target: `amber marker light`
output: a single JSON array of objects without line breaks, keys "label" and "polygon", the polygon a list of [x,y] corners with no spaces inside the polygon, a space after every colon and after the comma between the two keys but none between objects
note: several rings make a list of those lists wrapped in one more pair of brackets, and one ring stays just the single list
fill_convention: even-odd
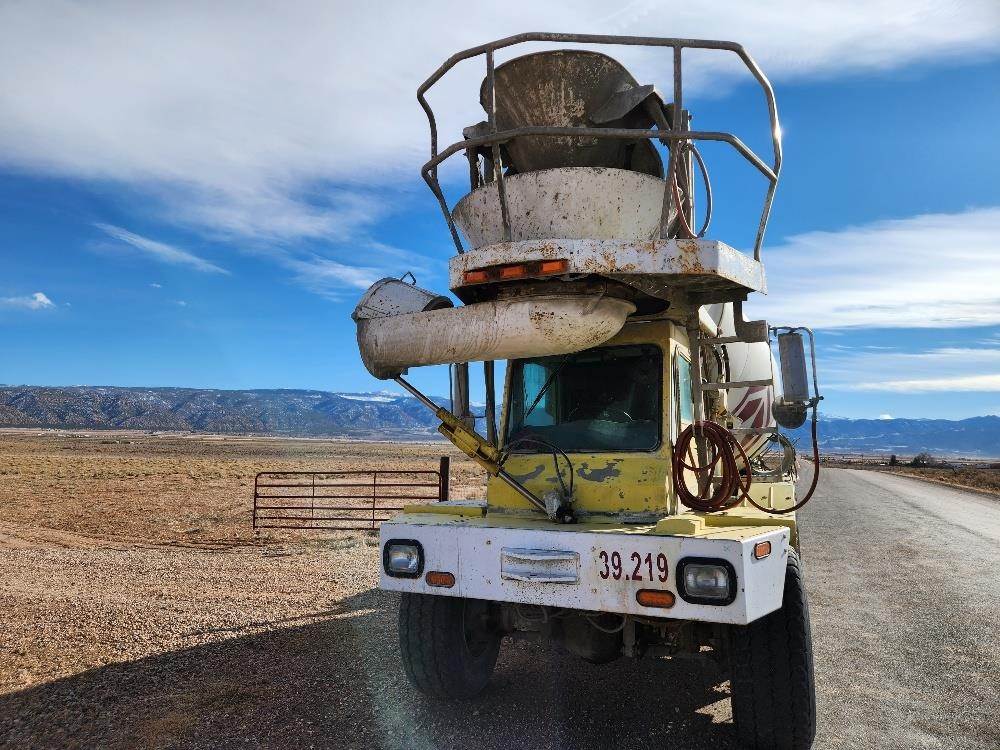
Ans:
[{"label": "amber marker light", "polygon": [[560,260],[554,260],[542,261],[539,266],[539,273],[547,275],[565,273],[568,269],[568,260],[562,259]]},{"label": "amber marker light", "polygon": [[755,559],[760,560],[770,556],[772,549],[771,541],[763,541],[755,544],[754,547],[753,552]]},{"label": "amber marker light", "polygon": [[464,283],[469,284],[482,283],[489,280],[488,273],[484,270],[473,270],[471,271],[466,271],[463,276]]},{"label": "amber marker light", "polygon": [[664,590],[642,589],[636,593],[636,599],[639,604],[646,607],[659,608],[667,609],[672,607],[675,602],[675,597],[672,592]]},{"label": "amber marker light", "polygon": [[501,279],[516,279],[525,277],[529,273],[526,264],[516,264],[501,267],[499,271],[499,275]]},{"label": "amber marker light", "polygon": [[455,584],[455,577],[451,572],[435,571],[429,571],[425,577],[425,582],[430,586],[437,587],[452,588]]}]

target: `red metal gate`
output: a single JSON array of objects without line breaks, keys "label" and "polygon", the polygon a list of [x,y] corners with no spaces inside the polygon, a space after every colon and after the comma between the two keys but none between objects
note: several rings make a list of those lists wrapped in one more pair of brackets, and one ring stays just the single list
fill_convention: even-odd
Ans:
[{"label": "red metal gate", "polygon": [[405,504],[448,500],[449,487],[449,457],[441,457],[439,470],[367,470],[312,472],[303,471],[261,472],[255,478],[253,506],[253,528],[374,530],[395,511],[402,510]]}]

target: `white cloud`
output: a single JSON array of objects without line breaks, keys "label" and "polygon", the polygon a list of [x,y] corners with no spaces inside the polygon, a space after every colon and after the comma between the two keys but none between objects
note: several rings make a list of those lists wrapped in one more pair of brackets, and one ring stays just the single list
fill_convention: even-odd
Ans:
[{"label": "white cloud", "polygon": [[155,283],[151,283],[148,285],[152,288],[158,289],[162,288],[162,285],[154,282]]},{"label": "white cloud", "polygon": [[[930,0],[846,0],[836,3],[755,2],[720,0],[712,5],[637,1],[616,9],[598,0],[472,4],[462,2],[369,4],[340,1],[260,2],[80,3],[67,0],[40,0],[0,6],[0,155],[8,167],[77,178],[120,181],[145,188],[171,219],[216,233],[268,239],[334,236],[362,229],[387,209],[362,187],[416,183],[415,171],[428,152],[426,120],[413,98],[416,86],[451,53],[486,40],[534,28],[733,39],[743,42],[776,80],[908,67],[919,61],[995,54],[1000,36],[1000,10],[994,0],[943,3]],[[440,116],[442,142],[457,141],[461,127],[482,118],[475,94],[482,71],[482,61],[465,64],[448,85],[431,95]],[[643,78],[666,86],[667,56],[628,48],[614,49]],[[737,66],[692,54],[688,81],[696,86],[715,75],[714,90],[737,74]]]},{"label": "white cloud", "polygon": [[17,308],[31,310],[38,310],[54,308],[56,306],[49,297],[42,292],[35,292],[31,295],[8,297],[0,297],[0,307]]},{"label": "white cloud", "polygon": [[879,222],[832,232],[811,232],[790,237],[780,246],[764,250],[764,261],[768,271],[769,295],[748,305],[748,315],[765,317],[771,322],[809,325],[815,328],[890,327],[944,328],[1000,324],[1000,208],[982,208],[955,214],[933,214]]},{"label": "white cloud", "polygon": [[900,393],[914,393],[947,392],[957,391],[962,392],[1000,392],[1000,374],[945,378],[932,378],[908,380],[894,380],[879,382],[860,383],[856,390],[873,391],[888,391]]},{"label": "white cloud", "polygon": [[353,296],[357,296],[356,292],[367,288],[377,280],[387,274],[373,267],[363,267],[347,265],[330,259],[317,256],[304,258],[286,258],[281,261],[283,265],[293,271],[295,280],[308,290],[332,300],[340,300],[347,291],[355,290]]},{"label": "white cloud", "polygon": [[356,300],[358,290],[364,290],[380,278],[399,275],[406,271],[413,273],[418,280],[431,274],[432,261],[423,255],[370,240],[358,239],[349,246],[353,257],[363,264],[355,265],[313,252],[304,252],[291,249],[270,249],[267,254],[275,262],[292,272],[294,281],[309,291],[334,301],[345,299]]},{"label": "white cloud", "polygon": [[186,301],[182,300],[177,300],[176,303],[179,307],[186,307],[188,303]]},{"label": "white cloud", "polygon": [[884,413],[879,415],[878,419],[880,420],[884,420],[888,421],[893,419],[893,415],[886,413]]},{"label": "white cloud", "polygon": [[97,227],[113,238],[119,240],[144,253],[155,260],[173,265],[180,265],[189,267],[201,272],[212,273],[229,274],[229,271],[184,250],[171,245],[147,238],[116,226],[98,223]]},{"label": "white cloud", "polygon": [[825,389],[838,391],[874,391],[902,393],[964,392],[1000,392],[1000,346],[975,348],[947,347],[907,353],[837,352],[821,361],[819,367]]}]

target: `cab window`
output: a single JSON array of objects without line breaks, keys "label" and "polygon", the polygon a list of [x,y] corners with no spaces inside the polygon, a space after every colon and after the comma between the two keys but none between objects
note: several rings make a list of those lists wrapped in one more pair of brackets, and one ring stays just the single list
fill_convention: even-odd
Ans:
[{"label": "cab window", "polygon": [[[508,444],[525,437],[539,438],[565,451],[653,451],[660,446],[663,359],[661,350],[656,345],[626,345],[597,348],[569,355],[516,360],[511,362],[510,403],[506,440]],[[536,447],[526,446],[525,451],[546,450]]]},{"label": "cab window", "polygon": [[682,426],[692,423],[694,419],[694,412],[691,385],[691,362],[678,352],[674,353],[674,373],[675,391],[673,400],[677,417],[675,427],[679,430]]}]

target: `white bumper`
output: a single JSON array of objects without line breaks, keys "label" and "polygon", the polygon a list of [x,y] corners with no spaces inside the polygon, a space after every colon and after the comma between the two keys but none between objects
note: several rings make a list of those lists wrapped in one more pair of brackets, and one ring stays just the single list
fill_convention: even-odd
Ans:
[{"label": "white bumper", "polygon": [[[379,586],[387,590],[541,605],[595,611],[745,625],[781,607],[790,532],[772,527],[755,534],[732,538],[668,536],[591,530],[579,531],[512,528],[410,522],[384,522],[381,527],[381,549],[390,540],[418,541],[424,553],[421,573],[412,579],[389,576],[382,565]],[[686,602],[678,588],[678,565],[688,557],[727,561],[737,576],[733,601],[723,605]],[[637,602],[637,593],[643,589],[667,590],[675,595],[675,604],[668,609],[646,607]],[[456,584],[449,588],[428,586],[424,576],[433,570],[454,574]],[[772,552],[762,560],[754,559],[755,544],[769,540]],[[616,552],[622,565],[614,566]]]}]

